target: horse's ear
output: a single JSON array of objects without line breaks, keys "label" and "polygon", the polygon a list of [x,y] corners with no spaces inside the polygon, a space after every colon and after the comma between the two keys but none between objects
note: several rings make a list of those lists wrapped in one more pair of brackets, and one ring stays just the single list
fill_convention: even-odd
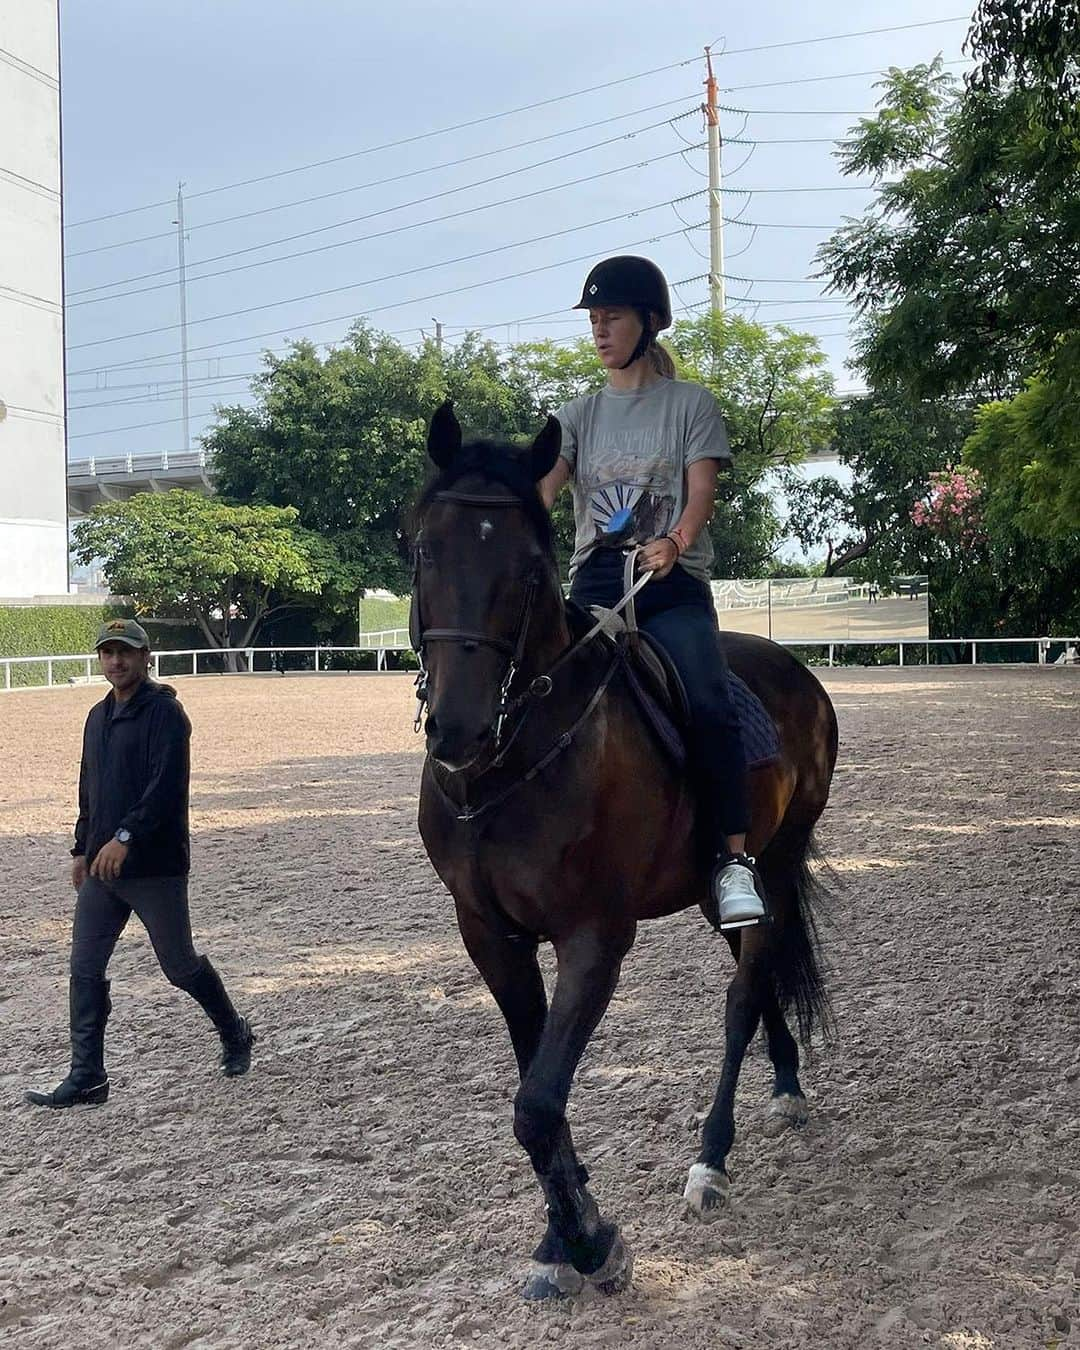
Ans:
[{"label": "horse's ear", "polygon": [[453,410],[453,402],[447,399],[436,411],[430,423],[427,440],[427,452],[439,469],[446,469],[461,450],[462,442],[462,431]]},{"label": "horse's ear", "polygon": [[561,445],[562,434],[560,422],[553,416],[549,416],[544,427],[532,444],[531,450],[532,466],[532,474],[534,481],[539,481],[551,471],[557,462]]}]

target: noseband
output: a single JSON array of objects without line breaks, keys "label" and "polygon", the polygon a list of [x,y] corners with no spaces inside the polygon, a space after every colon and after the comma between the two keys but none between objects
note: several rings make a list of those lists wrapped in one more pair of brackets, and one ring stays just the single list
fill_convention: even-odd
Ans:
[{"label": "noseband", "polygon": [[[416,682],[417,706],[414,721],[414,731],[419,733],[428,699],[428,676],[424,656],[427,643],[435,642],[461,643],[467,647],[486,645],[509,657],[509,664],[500,686],[499,700],[490,733],[497,749],[500,743],[505,722],[512,707],[510,693],[523,658],[540,579],[532,574],[526,582],[525,595],[515,640],[511,641],[483,633],[451,628],[424,628],[420,611],[419,588],[420,557],[417,549],[410,618],[410,641],[419,661],[419,670]],[[523,507],[524,503],[518,497],[504,494],[490,495],[445,490],[436,493],[432,500],[483,508]],[[551,689],[551,679],[541,675],[529,689],[536,697],[544,697]]]}]

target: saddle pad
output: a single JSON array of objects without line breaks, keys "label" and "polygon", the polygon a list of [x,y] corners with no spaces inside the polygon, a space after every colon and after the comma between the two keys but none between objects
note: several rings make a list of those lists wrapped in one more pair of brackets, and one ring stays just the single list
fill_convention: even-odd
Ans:
[{"label": "saddle pad", "polygon": [[729,683],[733,700],[739,720],[746,759],[749,768],[761,767],[776,760],[780,754],[779,736],[775,725],[759,699],[739,676],[729,671]]},{"label": "saddle pad", "polygon": [[[681,768],[686,759],[686,696],[677,672],[663,648],[643,632],[642,665],[633,660],[627,666],[628,681],[645,719],[672,760]],[[779,733],[761,701],[740,677],[729,671],[729,682],[732,698],[739,721],[748,769],[762,767],[780,758]],[[592,625],[595,617],[568,600],[567,615],[572,635],[579,639]],[[606,636],[601,641],[616,640]]]}]

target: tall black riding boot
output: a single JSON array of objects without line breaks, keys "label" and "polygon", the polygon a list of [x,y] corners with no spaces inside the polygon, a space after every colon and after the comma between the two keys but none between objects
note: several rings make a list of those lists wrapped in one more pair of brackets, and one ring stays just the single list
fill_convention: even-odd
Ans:
[{"label": "tall black riding boot", "polygon": [[238,1076],[248,1072],[251,1060],[251,1050],[256,1037],[246,1019],[238,1015],[229,998],[217,971],[206,957],[201,957],[199,970],[193,979],[184,986],[205,1011],[218,1031],[222,1042],[221,1064],[225,1076]]},{"label": "tall black riding boot", "polygon": [[69,1075],[51,1092],[28,1091],[25,1100],[34,1105],[61,1108],[82,1104],[98,1105],[105,1102],[109,1094],[109,1080],[104,1069],[104,1033],[111,1006],[108,980],[71,976],[69,983],[69,1012],[72,1055]]}]

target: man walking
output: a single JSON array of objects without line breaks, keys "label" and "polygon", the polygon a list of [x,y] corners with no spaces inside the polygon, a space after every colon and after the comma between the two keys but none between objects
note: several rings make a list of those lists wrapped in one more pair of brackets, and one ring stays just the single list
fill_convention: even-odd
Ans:
[{"label": "man walking", "polygon": [[26,1093],[29,1103],[54,1108],[106,1102],[110,1083],[104,1067],[104,1031],[111,1007],[106,969],[114,947],[132,912],[144,923],[165,977],[201,1004],[221,1036],[224,1075],[233,1077],[248,1071],[255,1036],[246,1020],[237,1014],[212,964],[193,947],[187,895],[189,864],[189,721],[172,688],[149,679],[149,639],[144,629],[134,621],[117,619],[103,625],[95,645],[111,692],[89,712],[84,731],[72,882],[77,891],[70,965],[69,1001],[72,1056],[70,1073],[54,1091]]}]

